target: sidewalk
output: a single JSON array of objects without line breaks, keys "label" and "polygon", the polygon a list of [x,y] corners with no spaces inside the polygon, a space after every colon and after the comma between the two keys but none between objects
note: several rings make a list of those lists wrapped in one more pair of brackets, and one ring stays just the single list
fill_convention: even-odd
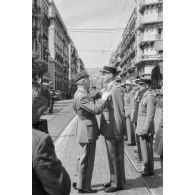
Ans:
[{"label": "sidewalk", "polygon": [[[46,115],[42,118],[46,118],[48,120],[48,124],[49,132],[53,139],[54,140],[56,153],[58,157],[62,162],[63,166],[65,167],[69,174],[73,183],[74,179],[74,173],[77,159],[79,151],[79,145],[73,134],[74,127],[76,119],[74,111],[72,109],[72,105],[71,101],[60,101],[55,103],[54,109],[54,113],[50,115]],[[146,186],[142,179],[128,159],[129,156],[133,161],[137,170],[141,169],[141,163],[137,161],[136,156],[137,154],[133,152],[134,147],[125,146],[126,153],[129,155],[127,156],[125,154],[125,166],[126,182],[125,189],[121,191],[114,193],[108,193],[114,195],[124,195],[128,194],[135,195],[145,195],[149,194],[147,190]],[[97,188],[99,192],[95,195],[103,195],[107,194],[103,190],[102,184],[109,181],[110,177],[107,155],[104,139],[101,135],[98,140],[97,139],[95,162],[92,180],[92,188]],[[158,173],[160,173],[159,168],[160,167],[159,158],[155,155],[155,176],[146,178],[147,184],[148,182],[149,189],[153,190],[153,194],[157,194],[162,195],[162,176]],[[71,189],[71,195],[75,195],[78,194],[77,190]],[[98,121],[99,123],[99,116],[97,116]]]},{"label": "sidewalk", "polygon": [[[76,165],[76,161],[78,156],[79,150],[79,145],[73,134],[76,117],[68,124],[65,130],[55,142],[56,151],[58,158],[62,161],[63,165],[67,170],[71,178],[72,183],[74,180],[74,174]],[[97,188],[98,192],[97,195],[104,195],[108,193],[104,193],[103,183],[108,182],[110,178],[109,167],[108,163],[107,154],[104,138],[100,136],[96,143],[96,148],[95,163],[93,172],[92,183],[92,188]],[[124,195],[128,194],[135,195],[148,195],[149,193],[143,180],[129,161],[128,157],[125,154],[125,164],[126,184],[124,190],[113,193],[108,194],[114,195]],[[152,189],[155,189],[154,194],[162,195],[162,191],[159,183],[155,186],[148,186]],[[78,191],[71,188],[71,195],[75,195],[78,194]],[[152,184],[155,179],[156,175],[152,180]],[[126,149],[131,149],[130,147]],[[151,181],[151,178],[148,180]],[[129,154],[132,155],[134,154]]]},{"label": "sidewalk", "polygon": [[55,140],[57,139],[57,138],[73,118],[75,115],[75,113],[73,109],[72,108],[72,104],[73,100],[63,100],[61,101],[56,101],[54,105],[53,113],[51,114],[45,115],[40,118],[45,119],[47,119],[48,123],[48,129],[49,133],[54,141]]}]

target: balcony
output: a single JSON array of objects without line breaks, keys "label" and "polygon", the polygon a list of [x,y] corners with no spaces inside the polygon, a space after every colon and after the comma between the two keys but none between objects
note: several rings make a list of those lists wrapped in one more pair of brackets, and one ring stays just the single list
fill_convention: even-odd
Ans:
[{"label": "balcony", "polygon": [[157,19],[153,20],[152,19],[148,20],[144,20],[139,22],[138,26],[138,30],[139,30],[143,31],[145,27],[151,25],[151,24],[155,24],[159,26],[163,26],[162,25],[163,20],[159,17]]},{"label": "balcony", "polygon": [[162,4],[163,2],[163,0],[141,0],[139,4],[139,12],[142,13],[143,13],[143,12],[145,8],[145,6],[158,4]]},{"label": "balcony", "polygon": [[156,55],[142,55],[141,57],[141,61],[150,61],[153,60],[151,61],[158,60],[163,60],[163,54],[160,54]]}]

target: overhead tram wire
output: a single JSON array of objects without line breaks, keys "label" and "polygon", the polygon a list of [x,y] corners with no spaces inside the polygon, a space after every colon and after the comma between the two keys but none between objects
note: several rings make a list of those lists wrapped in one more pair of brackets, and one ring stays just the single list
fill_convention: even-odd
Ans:
[{"label": "overhead tram wire", "polygon": [[[92,29],[92,28],[90,29],[67,29],[68,32],[77,33],[114,33],[118,31],[122,31],[126,28],[121,28],[105,29],[101,28],[103,29],[94,29],[96,28]],[[66,31],[62,28],[49,28],[49,30]]]}]

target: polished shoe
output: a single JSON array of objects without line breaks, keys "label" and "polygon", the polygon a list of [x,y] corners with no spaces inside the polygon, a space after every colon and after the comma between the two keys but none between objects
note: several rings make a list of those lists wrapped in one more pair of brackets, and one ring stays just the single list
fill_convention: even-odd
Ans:
[{"label": "polished shoe", "polygon": [[115,192],[123,189],[123,187],[108,187],[110,188],[106,188],[104,191],[107,193]]},{"label": "polished shoe", "polygon": [[142,178],[143,177],[152,176],[155,174],[151,173],[141,173]]},{"label": "polished shoe", "polygon": [[135,143],[129,144],[131,143],[127,143],[127,146],[136,146],[136,144]]},{"label": "polished shoe", "polygon": [[103,187],[106,188],[110,187],[111,186],[111,182],[103,184]]},{"label": "polished shoe", "polygon": [[95,189],[78,189],[78,193],[84,194],[91,193],[97,193],[97,190]]},{"label": "polished shoe", "polygon": [[76,182],[73,182],[72,187],[75,189],[77,189],[77,186],[76,188],[77,184]]}]

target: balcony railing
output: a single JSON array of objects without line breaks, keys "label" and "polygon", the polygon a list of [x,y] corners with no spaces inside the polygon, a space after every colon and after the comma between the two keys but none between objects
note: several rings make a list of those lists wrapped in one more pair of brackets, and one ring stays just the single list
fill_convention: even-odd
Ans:
[{"label": "balcony railing", "polygon": [[162,4],[163,2],[163,0],[141,0],[139,4],[139,9],[140,13],[143,13],[145,6],[150,5],[158,4]]},{"label": "balcony railing", "polygon": [[142,55],[141,58],[142,59],[146,60],[145,59],[147,60],[148,58],[148,60],[153,59],[159,60],[157,59],[161,60],[163,58],[163,54],[159,54],[157,55]]}]

